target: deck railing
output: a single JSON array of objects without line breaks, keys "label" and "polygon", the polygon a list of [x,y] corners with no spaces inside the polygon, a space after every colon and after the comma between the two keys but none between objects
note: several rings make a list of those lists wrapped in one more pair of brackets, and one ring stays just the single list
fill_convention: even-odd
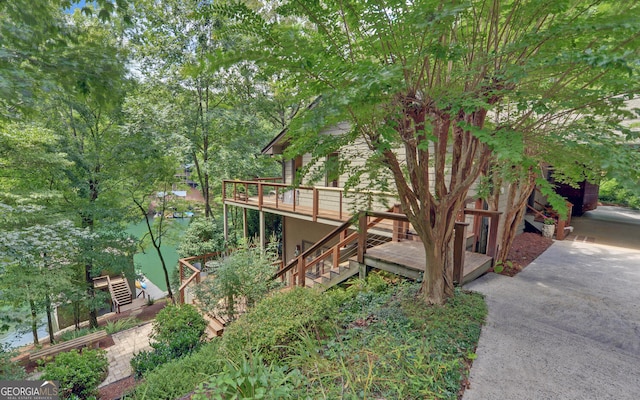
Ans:
[{"label": "deck railing", "polygon": [[[285,265],[272,278],[281,280],[292,286],[305,286],[306,276],[316,277],[325,273],[327,269],[335,268],[348,257],[356,255],[358,263],[364,264],[364,259],[367,249],[377,244],[369,234],[388,237],[390,241],[411,240],[420,240],[416,233],[412,230],[408,219],[405,214],[400,214],[397,205],[392,212],[362,211],[336,228],[319,241]],[[497,251],[497,232],[500,213],[491,211],[471,209],[463,209],[463,215],[473,216],[474,226],[481,226],[480,219],[489,218],[488,233],[488,242],[485,254],[493,258]],[[454,282],[462,282],[462,275],[464,264],[464,257],[468,239],[467,230],[468,222],[456,222],[454,236]]]},{"label": "deck railing", "polygon": [[319,218],[325,218],[344,221],[351,217],[357,210],[366,209],[386,209],[397,200],[393,194],[376,191],[345,191],[344,188],[313,186],[293,186],[278,182],[279,178],[260,178],[251,181],[223,180],[223,200],[227,202],[248,205],[261,210],[265,208],[308,215],[312,217],[314,223]]},{"label": "deck railing", "polygon": [[190,302],[187,298],[186,294],[189,289],[200,283],[202,275],[202,271],[206,269],[207,262],[214,260],[218,260],[228,254],[225,252],[218,252],[214,253],[209,253],[202,255],[179,259],[179,280],[180,284],[179,291],[179,302],[182,304]]}]

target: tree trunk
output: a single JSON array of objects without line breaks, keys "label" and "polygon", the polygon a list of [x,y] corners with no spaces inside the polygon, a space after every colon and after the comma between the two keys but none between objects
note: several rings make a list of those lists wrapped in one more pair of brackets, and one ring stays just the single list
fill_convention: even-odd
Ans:
[{"label": "tree trunk", "polygon": [[37,325],[38,320],[37,319],[37,312],[36,308],[35,303],[34,301],[30,299],[29,302],[31,313],[31,325],[32,333],[34,340],[34,344],[37,345],[39,344]]},{"label": "tree trunk", "polygon": [[[163,220],[159,218],[158,235],[155,235],[149,219],[146,214],[142,203],[134,198],[133,200],[145,220],[150,239],[153,246],[160,259],[167,287],[168,296],[174,304],[175,301],[171,287],[170,279],[165,261],[161,249],[162,238],[164,234],[162,226]],[[161,210],[163,217],[166,210],[166,200],[163,198]],[[165,185],[165,194],[167,191]]]},{"label": "tree trunk", "polygon": [[[507,197],[505,201],[505,206],[506,212],[502,219],[501,226],[498,233],[499,241],[499,246],[495,261],[504,264],[507,260],[509,253],[518,230],[518,227],[526,211],[526,202],[535,188],[535,181],[537,174],[532,168],[525,172],[526,176],[509,183],[507,189]],[[499,205],[500,189],[503,187],[502,180],[498,179],[499,185],[495,186],[492,194],[487,201],[490,209],[494,211],[498,210]]]},{"label": "tree trunk", "polygon": [[95,289],[93,283],[92,270],[93,266],[90,262],[85,265],[85,278],[87,286],[87,293],[89,300],[89,322],[90,328],[98,328],[97,313],[97,309],[95,305]]},{"label": "tree trunk", "polygon": [[73,304],[73,312],[75,329],[77,330],[80,329],[80,302],[78,301],[74,301]]},{"label": "tree trunk", "polygon": [[49,334],[50,343],[53,344],[55,343],[55,339],[54,334],[52,317],[51,300],[49,295],[47,293],[45,300],[45,304],[47,319],[48,334]]}]

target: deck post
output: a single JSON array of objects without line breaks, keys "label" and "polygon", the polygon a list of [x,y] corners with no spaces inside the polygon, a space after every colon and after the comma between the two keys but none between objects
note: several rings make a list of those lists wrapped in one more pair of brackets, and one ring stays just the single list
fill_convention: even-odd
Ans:
[{"label": "deck post", "polygon": [[463,274],[465,258],[466,227],[470,224],[463,222],[456,222],[454,229],[454,255],[453,278],[454,284],[461,285],[463,278]]},{"label": "deck post", "polygon": [[312,193],[313,197],[312,218],[313,222],[317,221],[318,212],[319,208],[319,194],[318,189],[314,186]]},{"label": "deck post", "polygon": [[357,259],[360,264],[364,264],[364,255],[366,250],[367,232],[367,213],[364,211],[359,211],[359,219],[358,240]]},{"label": "deck post", "polygon": [[[179,269],[180,285],[182,285],[184,277],[184,270],[183,268],[184,266],[182,262],[179,262]],[[179,293],[179,302],[180,304],[184,304],[184,289],[181,289]]]},{"label": "deck post", "polygon": [[[394,219],[392,223],[392,241],[395,242],[399,242],[402,238],[400,232],[403,226],[404,228],[404,223],[405,222]],[[394,205],[393,210],[394,213],[398,213],[400,212],[400,208],[398,205]]]},{"label": "deck post", "polygon": [[228,208],[227,204],[223,202],[223,234],[225,242],[228,241]]},{"label": "deck post", "polygon": [[359,263],[358,266],[359,270],[358,271],[359,275],[359,279],[366,279],[368,270],[368,268],[365,264],[361,263]]},{"label": "deck post", "polygon": [[259,182],[258,185],[258,208],[261,212],[263,205],[263,198],[264,192],[263,183]]},{"label": "deck post", "polygon": [[243,236],[246,240],[248,237],[248,227],[247,210],[246,208],[242,208],[243,226]]},{"label": "deck post", "polygon": [[556,239],[559,240],[564,240],[565,236],[565,225],[566,223],[564,219],[558,219],[556,230]]},{"label": "deck post", "polygon": [[493,214],[490,218],[490,224],[488,236],[488,241],[486,254],[494,259],[497,253],[497,238],[500,214]]},{"label": "deck post", "polygon": [[266,245],[265,228],[265,218],[264,211],[259,211],[259,237],[261,249],[265,249]]},{"label": "deck post", "polygon": [[333,258],[332,268],[336,269],[339,268],[339,261],[340,253],[340,249],[338,246],[334,246],[332,258]]},{"label": "deck post", "polygon": [[298,274],[297,272],[298,277],[297,278],[298,282],[298,286],[304,287],[305,285],[305,276],[306,278],[305,269],[305,264],[304,259],[301,254],[300,256],[299,254],[297,262]]}]

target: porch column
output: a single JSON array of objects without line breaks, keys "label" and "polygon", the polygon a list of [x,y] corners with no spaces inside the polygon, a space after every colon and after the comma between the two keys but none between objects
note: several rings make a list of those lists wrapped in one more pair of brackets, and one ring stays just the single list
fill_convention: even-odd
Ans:
[{"label": "porch column", "polygon": [[223,233],[225,242],[228,241],[228,208],[227,204],[223,203]]},{"label": "porch column", "polygon": [[265,220],[264,211],[259,211],[259,227],[260,245],[263,250],[264,250],[266,246],[265,229]]},{"label": "porch column", "polygon": [[243,235],[244,239],[247,239],[248,237],[248,229],[247,214],[247,210],[246,208],[242,208],[243,224]]}]

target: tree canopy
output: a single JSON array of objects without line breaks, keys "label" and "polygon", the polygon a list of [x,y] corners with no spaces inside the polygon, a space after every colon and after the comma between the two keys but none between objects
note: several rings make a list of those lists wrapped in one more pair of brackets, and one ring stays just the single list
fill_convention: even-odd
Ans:
[{"label": "tree canopy", "polygon": [[[621,7],[614,1],[563,0],[550,2],[476,0],[459,3],[439,0],[397,1],[332,0],[311,2],[291,0],[268,10],[235,2],[212,6],[211,11],[233,21],[223,32],[243,33],[253,40],[234,53],[212,52],[210,57],[220,65],[246,59],[282,71],[288,83],[306,97],[322,96],[317,106],[291,124],[289,154],[326,155],[353,141],[363,140],[370,149],[366,164],[352,176],[352,182],[368,176],[373,187],[394,182],[403,209],[424,243],[427,261],[422,296],[429,303],[442,303],[453,291],[451,242],[455,216],[472,187],[492,160],[504,160],[514,165],[561,159],[551,155],[560,149],[568,164],[582,161],[571,152],[585,144],[594,153],[631,138],[632,133],[619,125],[620,118],[630,114],[623,107],[625,99],[631,98],[638,89],[640,6],[634,0]],[[352,129],[344,135],[318,135],[322,129],[342,121],[349,121]],[[380,179],[380,170],[386,171],[391,179]]]}]

